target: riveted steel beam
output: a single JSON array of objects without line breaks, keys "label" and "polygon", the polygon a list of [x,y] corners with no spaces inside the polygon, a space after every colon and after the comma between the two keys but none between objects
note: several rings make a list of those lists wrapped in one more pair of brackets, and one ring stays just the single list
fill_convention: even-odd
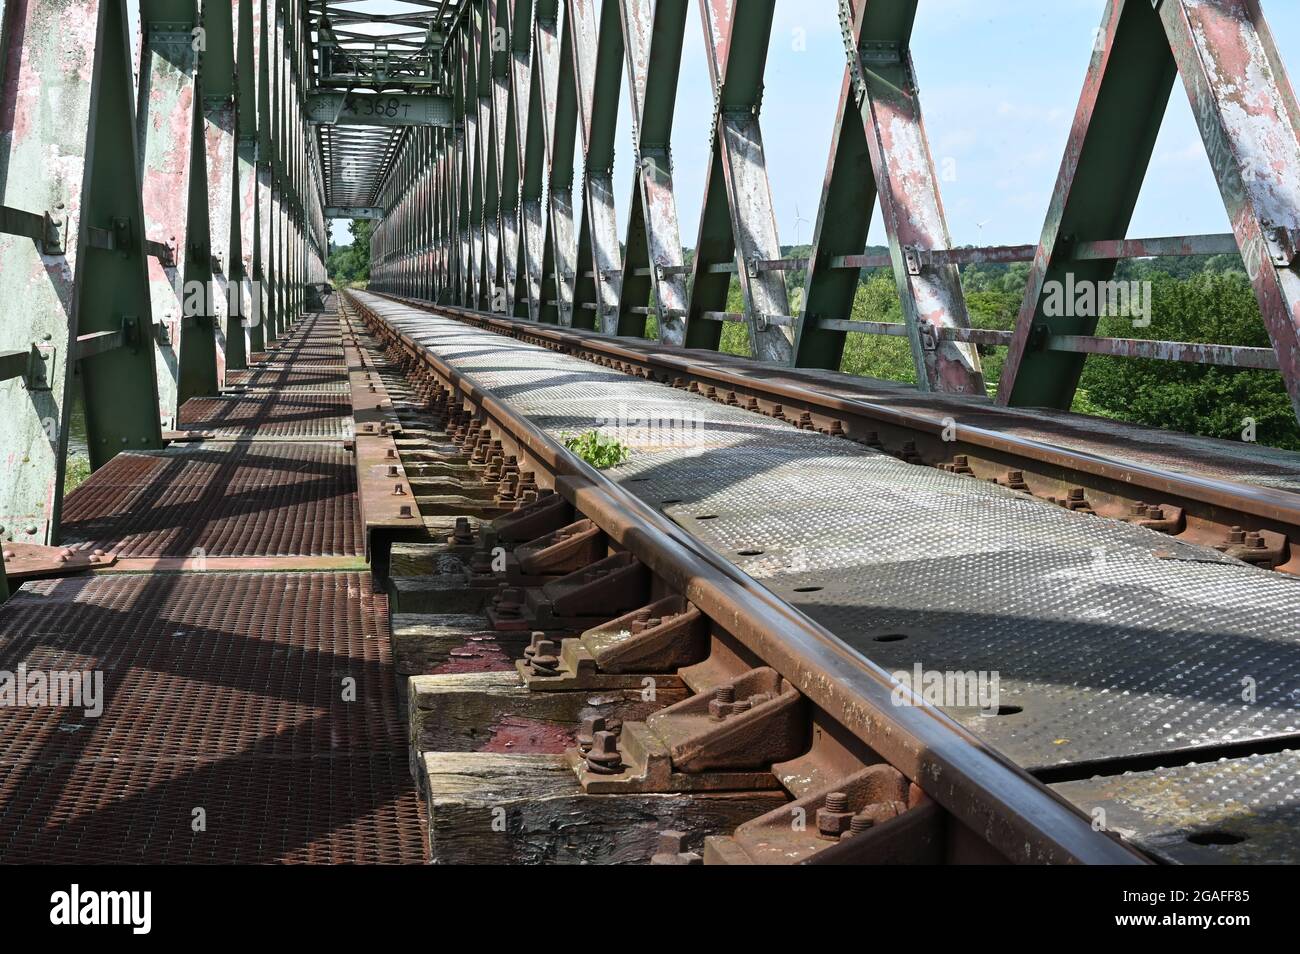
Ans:
[{"label": "riveted steel beam", "polygon": [[7,302],[23,301],[22,321],[9,314],[0,324],[0,352],[35,356],[31,370],[0,379],[0,446],[5,454],[6,478],[0,485],[0,538],[38,544],[49,543],[60,512],[70,410],[75,390],[70,350],[77,334],[74,312],[76,269],[79,260],[85,154],[94,124],[91,83],[87,81],[100,31],[98,1],[71,5],[32,1],[0,18],[0,43],[7,94],[12,97],[13,118],[0,127],[0,152],[7,160],[0,168],[0,199],[34,224],[39,216],[42,235],[47,211],[61,240],[50,247],[8,222],[0,235],[0,293]]},{"label": "riveted steel beam", "polygon": [[[70,5],[77,14],[96,17],[97,33],[83,48],[94,53],[88,102],[94,109],[88,125],[85,178],[82,183],[79,236],[73,308],[75,337],[106,331],[125,332],[125,345],[90,357],[79,363],[86,414],[87,441],[92,469],[98,467],[124,449],[156,448],[162,445],[154,351],[150,340],[150,293],[136,132],[133,117],[131,58],[124,2],[70,4],[59,3],[59,43],[80,43],[87,38],[68,35],[66,21]],[[115,236],[114,251],[90,249],[89,233],[92,227],[109,228]],[[64,84],[61,94],[84,82],[85,73],[45,77]],[[50,139],[57,138],[48,129],[42,132]]]},{"label": "riveted steel beam", "polygon": [[519,237],[520,244],[514,301],[515,316],[541,321],[542,267],[544,232],[543,196],[545,185],[545,157],[541,63],[537,45],[532,39],[532,4],[515,2],[512,14],[516,45],[520,42],[519,33],[523,31],[523,42],[528,45],[522,55],[516,54],[513,78],[516,96],[516,124],[519,135],[520,201]]},{"label": "riveted steel beam", "polygon": [[247,367],[248,355],[265,350],[261,319],[263,303],[260,288],[255,284],[259,271],[258,196],[260,184],[257,161],[258,137],[258,85],[261,81],[260,61],[262,48],[260,42],[262,10],[261,0],[239,0],[236,49],[237,65],[236,110],[238,130],[236,180],[238,188],[237,226],[240,256],[240,292],[238,308],[242,333],[238,336],[227,333],[227,369]]},{"label": "riveted steel beam", "polygon": [[535,9],[534,54],[538,78],[546,164],[547,206],[544,228],[540,313],[543,321],[569,326],[573,324],[573,288],[576,272],[573,195],[574,153],[577,119],[577,96],[573,63],[572,29],[567,22],[560,31],[559,0],[539,0]]},{"label": "riveted steel beam", "polygon": [[1025,296],[999,384],[998,400],[1002,403],[1070,407],[1086,357],[1080,353],[1039,349],[1041,341],[1051,335],[1090,335],[1098,324],[1095,309],[1048,315],[1047,302],[1054,288],[1063,288],[1068,280],[1080,286],[1111,280],[1116,266],[1115,260],[1078,260],[1073,249],[1081,242],[1125,236],[1177,72],[1164,29],[1149,0],[1108,0],[1040,240],[1032,265]]},{"label": "riveted steel beam", "polygon": [[881,209],[920,388],[953,393],[986,394],[979,357],[974,346],[944,337],[942,330],[970,328],[970,320],[957,268],[951,264],[915,269],[907,262],[908,250],[947,249],[951,244],[932,156],[922,118],[915,69],[908,45],[917,2],[899,4],[882,19],[875,14],[879,4],[857,4],[866,8],[860,16],[862,28],[855,30],[860,111],[871,119],[867,134]]},{"label": "riveted steel beam", "polygon": [[670,344],[684,344],[687,300],[680,233],[672,178],[671,135],[687,9],[687,0],[619,0],[634,129],[633,134],[637,167],[626,244],[617,332],[622,335],[644,336],[646,327],[646,309],[653,291],[659,339]]},{"label": "riveted steel beam", "polygon": [[213,394],[224,381],[231,350],[235,352],[236,368],[247,364],[237,309],[229,307],[233,297],[237,297],[241,260],[236,212],[237,194],[237,126],[235,88],[235,28],[240,0],[204,0],[201,11],[207,42],[202,53],[201,87],[203,110],[203,143],[207,168],[207,212],[211,262],[208,307],[215,335],[215,375],[211,382]]},{"label": "riveted steel beam", "polygon": [[734,256],[745,309],[752,353],[761,360],[789,365],[793,359],[792,330],[770,320],[789,315],[789,302],[783,274],[775,270],[761,271],[748,267],[751,261],[777,259],[781,254],[759,120],[762,81],[776,0],[700,0],[699,7],[705,34],[705,47],[714,93],[714,126],[711,147],[713,155],[694,268],[697,272],[688,309],[687,346],[716,348],[718,344],[720,324],[706,321],[705,315],[725,310],[728,280],[700,281],[699,271]]},{"label": "riveted steel beam", "polygon": [[163,241],[172,251],[170,264],[155,256],[148,261],[151,311],[162,428],[175,429],[179,405],[196,393],[212,393],[216,390],[215,350],[206,300],[210,270],[202,107],[198,77],[203,35],[194,32],[200,25],[198,4],[192,0],[153,0],[141,6],[142,51],[138,117],[145,234]]},{"label": "riveted steel beam", "polygon": [[1296,414],[1300,416],[1300,259],[1300,109],[1260,5],[1254,0],[1221,0],[1217,2],[1169,1],[1158,9],[1214,173]]},{"label": "riveted steel beam", "polygon": [[[613,185],[614,147],[624,50],[618,0],[566,0],[566,25],[573,47],[572,59],[583,154],[583,214],[579,234],[572,319],[575,326],[616,333],[622,281],[622,254],[619,241]],[[601,11],[597,22],[596,7]]]}]

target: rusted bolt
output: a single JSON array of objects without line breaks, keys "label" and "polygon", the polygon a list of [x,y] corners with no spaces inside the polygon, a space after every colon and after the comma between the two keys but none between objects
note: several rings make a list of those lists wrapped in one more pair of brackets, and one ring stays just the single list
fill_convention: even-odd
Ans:
[{"label": "rusted bolt", "polygon": [[390,465],[388,468],[388,475],[393,477],[398,476],[399,472],[397,465]]},{"label": "rusted bolt", "polygon": [[544,676],[558,676],[560,660],[558,654],[558,646],[553,640],[543,639],[536,642],[533,647],[534,653],[530,662],[530,666],[534,674]]},{"label": "rusted bolt", "polygon": [[592,748],[585,754],[588,770],[595,774],[609,775],[618,773],[622,766],[621,755],[618,750],[617,739],[613,732],[605,731],[596,731],[593,736]]},{"label": "rusted bolt", "polygon": [[402,484],[399,483],[394,486],[393,495],[396,496],[404,496],[406,492]]},{"label": "rusted bolt", "polygon": [[602,717],[587,717],[576,735],[577,748],[584,755],[591,750],[594,742],[594,737],[597,732],[607,731],[606,720]]},{"label": "rusted bolt", "polygon": [[874,819],[868,815],[860,813],[852,816],[848,831],[844,832],[842,837],[850,837],[861,834],[871,829],[874,825]]},{"label": "rusted bolt", "polygon": [[722,721],[731,712],[735,697],[735,688],[731,685],[721,685],[714,688],[713,698],[709,701],[709,709],[710,719],[714,721]]},{"label": "rusted bolt", "polygon": [[819,836],[828,839],[838,839],[842,833],[850,828],[853,815],[848,809],[848,795],[840,790],[827,794],[823,807],[819,808],[816,814],[816,820]]},{"label": "rusted bolt", "polygon": [[399,509],[399,518],[412,518],[413,516],[411,505],[401,505]]},{"label": "rusted bolt", "polygon": [[702,864],[702,858],[697,852],[690,852],[685,849],[686,835],[678,831],[664,831],[659,834],[657,849],[651,860],[651,865],[697,865]]},{"label": "rusted bolt", "polygon": [[[541,631],[532,631],[530,635],[530,643],[524,650],[525,659],[531,661],[532,657],[536,654],[538,643],[546,639],[545,633]],[[496,601],[498,602],[507,590],[503,587],[501,593],[497,596]]]}]

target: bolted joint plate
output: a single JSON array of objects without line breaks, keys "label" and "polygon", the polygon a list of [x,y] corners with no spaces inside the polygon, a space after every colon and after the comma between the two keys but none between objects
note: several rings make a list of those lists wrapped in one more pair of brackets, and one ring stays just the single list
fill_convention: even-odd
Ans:
[{"label": "bolted joint plate", "polygon": [[777,788],[779,783],[768,767],[773,763],[792,759],[808,748],[808,714],[802,695],[772,668],[760,666],[714,688],[714,693],[697,695],[650,715],[645,722],[624,724],[615,754],[611,741],[585,755],[575,748],[565,753],[583,789],[588,793],[713,791]]}]

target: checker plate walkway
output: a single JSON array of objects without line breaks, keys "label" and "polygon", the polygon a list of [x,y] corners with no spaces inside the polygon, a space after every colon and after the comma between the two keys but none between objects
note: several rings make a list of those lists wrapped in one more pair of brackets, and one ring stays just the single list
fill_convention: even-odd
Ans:
[{"label": "checker plate walkway", "polygon": [[[427,858],[420,800],[410,781],[390,650],[387,597],[374,591],[364,562],[354,459],[340,438],[352,419],[339,322],[333,314],[301,320],[274,352],[276,363],[231,374],[233,383],[278,388],[274,395],[215,398],[186,404],[229,440],[174,444],[162,451],[119,454],[67,497],[64,542],[114,553],[120,562],[105,571],[25,584],[0,610],[0,669],[103,673],[102,691],[93,707],[0,708],[0,862],[419,863]],[[190,561],[170,572],[118,572],[167,557]],[[310,389],[341,383],[340,393],[321,398]],[[315,366],[324,354],[340,367],[323,372]],[[299,353],[313,369],[298,368]]]},{"label": "checker plate walkway", "polygon": [[[1161,857],[1171,830],[1220,818],[1217,799],[1192,800],[1167,813],[1157,807],[1166,790],[1163,772],[1131,774],[1120,791],[1085,782],[1097,772],[1242,758],[1300,745],[1300,581],[1142,527],[1073,512],[997,485],[911,464],[859,444],[809,431],[369,294],[355,295],[368,309],[556,439],[604,426],[633,450],[630,461],[606,473],[718,553],[888,671],[986,671],[1000,674],[1000,714],[988,715],[972,705],[945,710],[991,746],[1050,781],[1084,810],[1122,798],[1133,842]],[[1272,756],[1272,785],[1259,784],[1259,769],[1203,770],[1217,794],[1256,813],[1293,817],[1300,808],[1300,753]],[[1256,699],[1243,701],[1242,674],[1259,674]]]}]

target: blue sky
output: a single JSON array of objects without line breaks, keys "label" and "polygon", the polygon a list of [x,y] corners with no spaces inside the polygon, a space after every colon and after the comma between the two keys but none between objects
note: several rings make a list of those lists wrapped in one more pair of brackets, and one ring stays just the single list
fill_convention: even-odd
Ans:
[{"label": "blue sky", "polygon": [[[953,243],[1033,243],[1039,237],[1105,0],[921,0],[912,46],[930,144],[937,163],[954,160],[955,180],[940,183]],[[769,51],[762,120],[781,243],[811,240],[845,62],[834,0],[780,0]],[[1180,82],[1175,87],[1129,234],[1134,237],[1228,231],[1227,220]],[[699,14],[694,8],[688,22],[673,137],[676,188],[683,245],[694,246],[708,162],[711,101]],[[1286,63],[1300,71],[1300,4],[1292,0],[1263,0],[1263,7]],[[615,171],[621,229],[625,230],[632,169],[629,114],[624,94]],[[871,227],[869,242],[884,243],[878,214]],[[333,236],[347,242],[345,223],[336,222]]]}]

